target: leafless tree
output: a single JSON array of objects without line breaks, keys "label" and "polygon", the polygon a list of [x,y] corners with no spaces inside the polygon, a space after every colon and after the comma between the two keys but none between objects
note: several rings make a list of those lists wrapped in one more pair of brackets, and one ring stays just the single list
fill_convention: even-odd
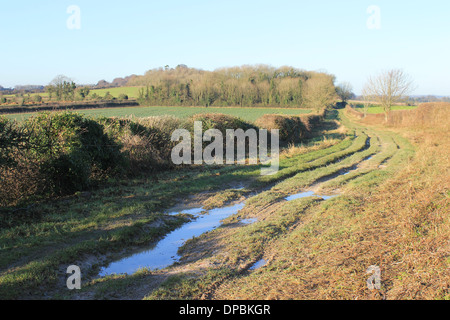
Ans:
[{"label": "leafless tree", "polygon": [[56,86],[61,85],[65,82],[70,83],[74,81],[72,79],[67,77],[64,75],[58,75],[51,81],[49,85],[51,85]]},{"label": "leafless tree", "polygon": [[414,85],[412,79],[400,69],[392,69],[394,70],[385,71],[374,77],[370,77],[366,85],[366,95],[375,98],[378,103],[382,106],[385,114],[385,120],[388,121],[388,116],[392,106],[396,103],[400,102],[406,98],[414,89]]},{"label": "leafless tree", "polygon": [[371,95],[368,84],[366,84],[363,88],[361,93],[362,93],[363,104],[364,116],[365,118],[367,115],[368,109],[370,106],[370,104],[376,99]]},{"label": "leafless tree", "polygon": [[344,104],[345,105],[347,104],[348,100],[349,100],[354,96],[353,91],[352,85],[351,84],[347,82],[343,82],[336,86],[336,92]]}]

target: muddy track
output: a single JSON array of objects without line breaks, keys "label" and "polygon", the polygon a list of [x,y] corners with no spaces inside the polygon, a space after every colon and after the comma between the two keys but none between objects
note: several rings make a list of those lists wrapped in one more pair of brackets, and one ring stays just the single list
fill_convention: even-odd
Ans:
[{"label": "muddy track", "polygon": [[[253,224],[268,221],[288,203],[285,196],[311,192],[312,197],[316,199],[305,210],[318,207],[325,200],[323,196],[317,196],[316,192],[340,179],[339,188],[325,188],[327,194],[337,196],[345,192],[345,187],[348,182],[356,180],[369,173],[389,165],[389,161],[401,150],[401,146],[391,137],[372,130],[365,130],[357,129],[358,137],[367,137],[361,145],[355,145],[356,137],[350,146],[340,152],[341,157],[334,154],[322,156],[307,162],[308,168],[301,167],[275,181],[257,189],[246,189],[252,186],[244,185],[246,191],[241,198],[228,202],[226,206],[245,202],[259,196],[264,198],[264,193],[279,192],[282,196],[267,202],[260,206],[247,205],[238,213],[226,219],[220,227],[206,233],[184,245],[180,261],[162,270],[148,271],[134,281],[119,293],[106,294],[102,297],[109,299],[141,299],[149,295],[157,289],[170,277],[181,275],[187,275],[194,278],[200,278],[209,271],[224,268],[234,270],[233,277],[248,275],[255,264],[263,258],[269,265],[271,260],[264,251],[242,256],[237,259],[229,256],[230,248],[226,247],[232,245],[225,239],[234,233],[247,226],[240,222],[244,219],[256,219]],[[203,204],[210,197],[215,195],[214,191],[188,199],[194,204],[185,203],[173,209],[181,211]],[[228,278],[226,277],[213,282],[207,290],[197,299],[215,299],[215,293]],[[92,298],[100,285],[95,282],[82,292],[72,295],[72,299],[88,299]],[[287,231],[300,221],[298,219],[285,226]],[[301,180],[307,175],[313,177],[305,185]],[[108,280],[112,283],[122,281],[123,277],[112,278]],[[291,184],[295,185],[299,181],[297,190],[292,189]]]}]

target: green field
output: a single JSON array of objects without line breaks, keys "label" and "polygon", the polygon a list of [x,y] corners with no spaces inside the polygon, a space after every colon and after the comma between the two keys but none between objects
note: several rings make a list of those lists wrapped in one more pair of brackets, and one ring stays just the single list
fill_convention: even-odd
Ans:
[{"label": "green field", "polygon": [[95,93],[100,96],[105,96],[108,91],[112,96],[113,96],[117,98],[119,95],[123,94],[127,95],[130,99],[137,99],[138,97],[138,92],[141,87],[116,87],[118,88],[113,88],[99,89],[91,90],[90,93],[91,94]]},{"label": "green field", "polygon": [[[311,112],[311,110],[303,109],[273,108],[248,108],[226,107],[143,107],[124,107],[122,108],[113,108],[95,109],[77,110],[77,112],[86,115],[96,117],[133,117],[142,118],[152,116],[170,115],[181,118],[186,118],[193,115],[201,113],[220,113],[239,117],[247,121],[253,122],[260,117],[266,114],[274,114],[293,115],[306,114]],[[24,114],[15,114],[5,115],[10,119],[23,120],[34,114],[32,113],[26,113]]]},{"label": "green field", "polygon": [[[90,95],[94,93],[95,93],[100,96],[104,96],[108,92],[112,95],[117,98],[118,96],[122,94],[126,94],[131,99],[136,99],[138,96],[138,92],[141,87],[114,87],[116,88],[94,89],[90,90]],[[48,94],[47,92],[44,92],[40,93],[31,93],[30,96],[34,96],[39,94],[41,96],[45,98],[48,98]],[[11,98],[15,96],[14,94],[7,94],[9,95],[4,95],[4,97]]]},{"label": "green field", "polygon": [[[371,114],[375,114],[384,113],[384,111],[382,107],[381,106],[371,105],[368,109],[367,113]],[[417,108],[417,106],[412,106],[400,105],[398,106],[392,106],[391,109],[392,111],[397,110],[412,110]],[[356,107],[357,110],[363,112],[363,106],[357,104]]]}]

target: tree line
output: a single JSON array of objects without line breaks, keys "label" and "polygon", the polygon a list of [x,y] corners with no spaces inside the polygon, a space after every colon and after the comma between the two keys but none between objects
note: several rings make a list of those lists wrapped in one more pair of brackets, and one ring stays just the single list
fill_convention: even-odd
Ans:
[{"label": "tree line", "polygon": [[338,97],[335,85],[335,76],[324,72],[307,71],[286,66],[279,68],[263,65],[234,67],[218,69],[214,71],[206,71],[188,67],[184,65],[180,65],[175,68],[166,67],[147,71],[144,75],[133,78],[127,85],[142,86],[139,92],[138,101],[144,105],[200,106],[266,106],[301,107],[319,109],[332,105]]}]

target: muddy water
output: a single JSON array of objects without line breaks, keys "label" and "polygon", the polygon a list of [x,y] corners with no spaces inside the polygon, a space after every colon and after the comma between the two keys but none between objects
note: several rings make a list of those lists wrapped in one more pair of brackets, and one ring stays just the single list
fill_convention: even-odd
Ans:
[{"label": "muddy water", "polygon": [[232,206],[206,211],[201,208],[194,208],[182,211],[173,212],[170,214],[178,214],[179,212],[188,213],[194,215],[196,219],[184,225],[180,228],[170,233],[154,247],[112,263],[107,267],[101,270],[99,276],[103,277],[108,275],[117,274],[132,274],[142,268],[148,268],[152,270],[165,268],[175,263],[181,258],[178,254],[178,249],[188,240],[194,237],[197,237],[206,232],[213,230],[221,225],[222,220],[235,214],[244,207],[244,203],[240,203]]}]

